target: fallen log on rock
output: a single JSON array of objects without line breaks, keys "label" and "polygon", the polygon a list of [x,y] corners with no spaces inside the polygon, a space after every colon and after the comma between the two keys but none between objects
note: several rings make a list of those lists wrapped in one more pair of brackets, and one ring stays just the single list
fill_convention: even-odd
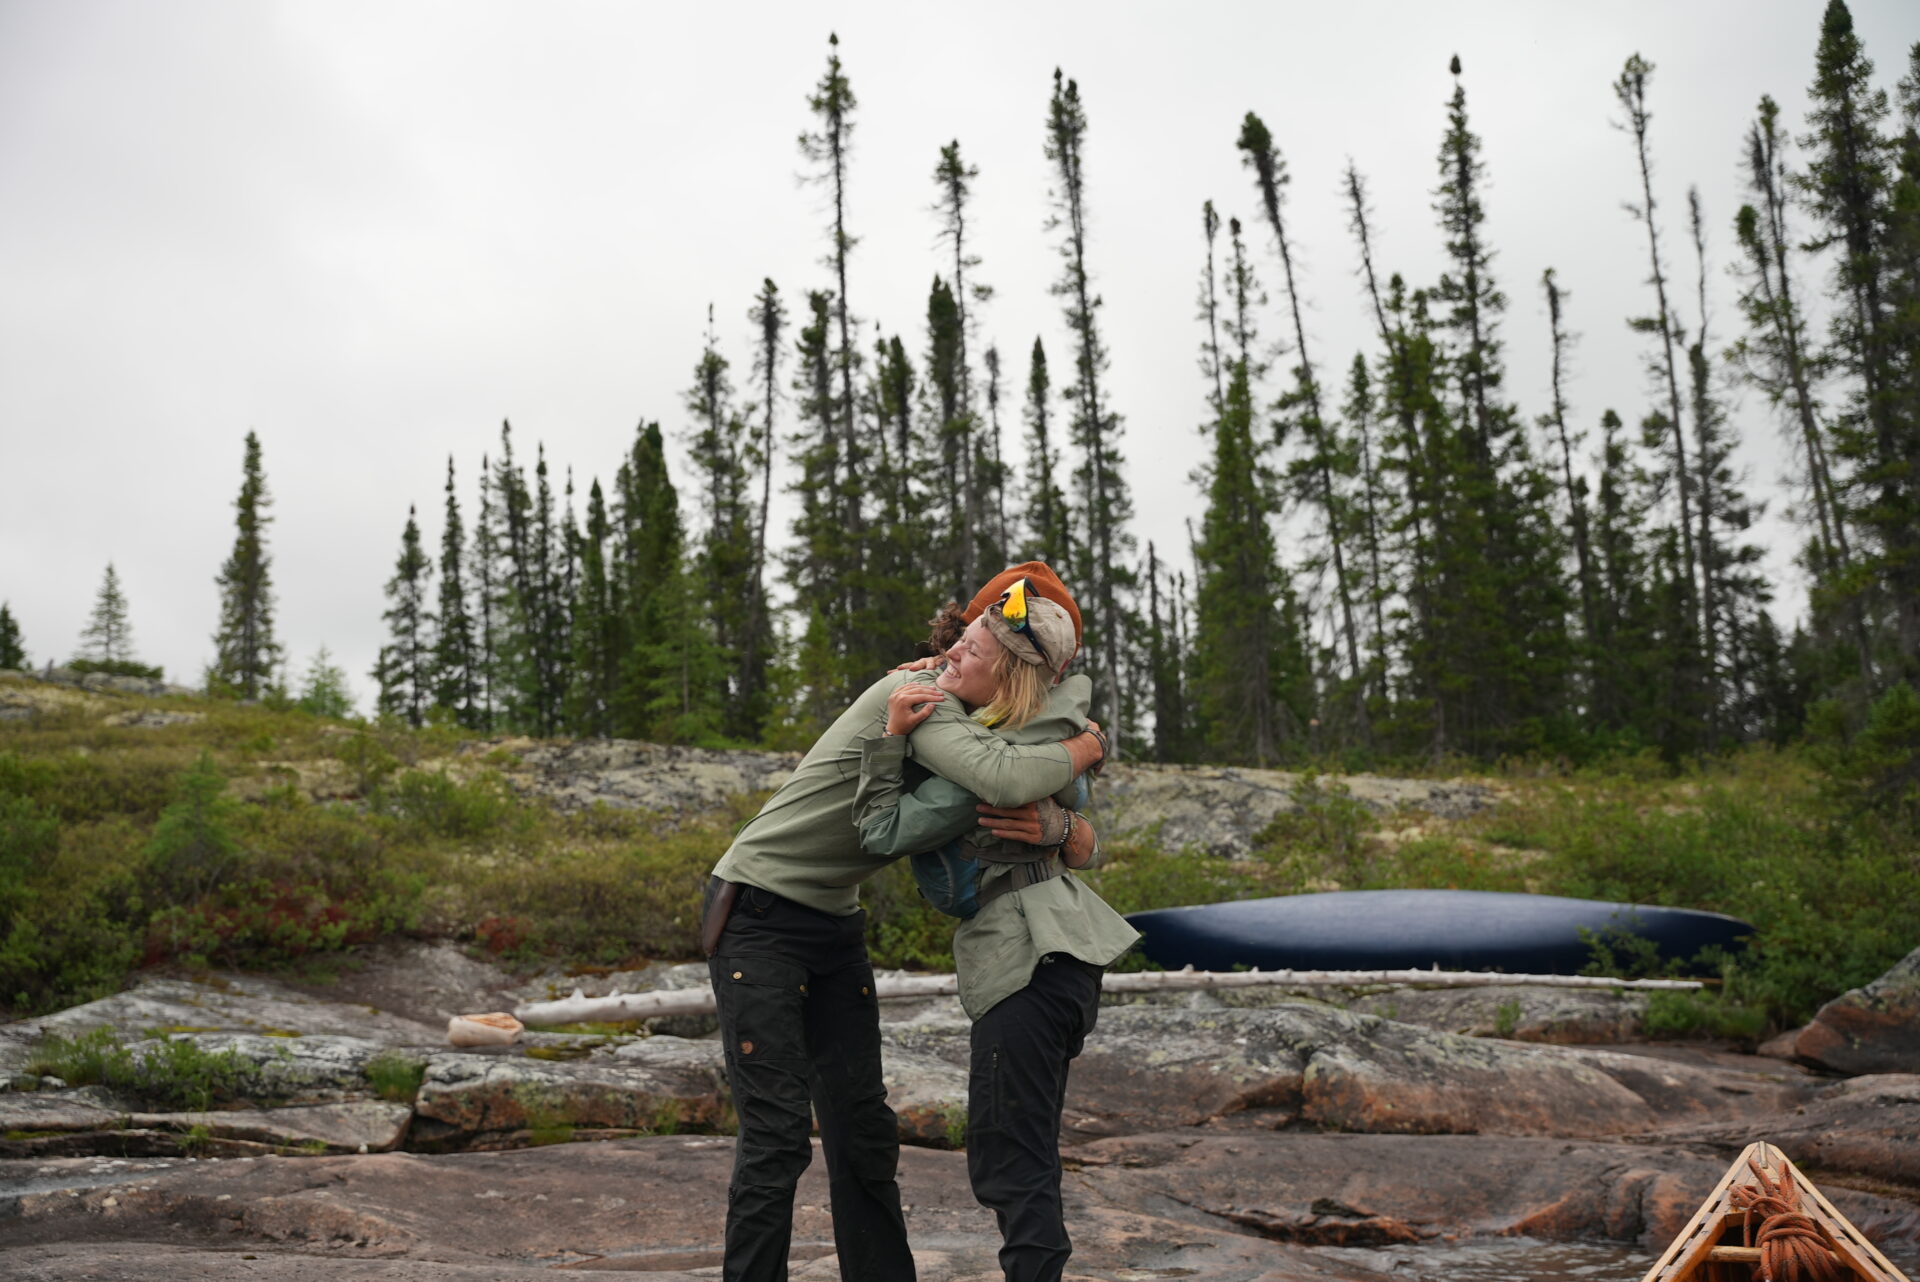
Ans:
[{"label": "fallen log on rock", "polygon": [[[1105,993],[1163,992],[1252,987],[1326,986],[1339,987],[1411,986],[1432,988],[1511,985],[1610,990],[1699,990],[1699,981],[1417,970],[1331,971],[1258,970],[1227,972],[1184,971],[1112,973],[1102,981]],[[611,1022],[669,1016],[713,1014],[716,1005],[709,989],[685,989],[588,997],[577,988],[569,998],[524,1004],[513,1012],[528,1027],[580,1022]],[[949,974],[881,978],[876,981],[876,996],[883,1000],[956,995],[958,977]]]}]

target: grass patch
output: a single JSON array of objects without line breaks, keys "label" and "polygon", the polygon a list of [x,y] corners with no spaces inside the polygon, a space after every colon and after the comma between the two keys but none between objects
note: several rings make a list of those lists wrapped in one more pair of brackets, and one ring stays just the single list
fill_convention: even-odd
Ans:
[{"label": "grass patch", "polygon": [[205,1111],[217,1103],[259,1098],[264,1094],[256,1066],[233,1050],[211,1052],[186,1039],[171,1039],[128,1047],[112,1029],[98,1029],[70,1038],[49,1036],[36,1045],[27,1071],[60,1078],[70,1085],[99,1085],[128,1093],[161,1110]]},{"label": "grass patch", "polygon": [[379,1098],[394,1102],[412,1104],[416,1098],[423,1082],[427,1066],[426,1061],[396,1051],[385,1051],[371,1059],[365,1067],[365,1074],[370,1087]]}]

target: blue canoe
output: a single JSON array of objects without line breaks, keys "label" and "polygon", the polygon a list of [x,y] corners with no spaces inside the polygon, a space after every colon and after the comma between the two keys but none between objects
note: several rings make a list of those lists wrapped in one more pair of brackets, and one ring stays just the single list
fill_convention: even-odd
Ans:
[{"label": "blue canoe", "polygon": [[1708,946],[1737,951],[1754,929],[1750,924],[1718,913],[1514,893],[1449,890],[1383,890],[1309,894],[1143,911],[1127,918],[1143,934],[1142,951],[1162,967],[1223,971],[1243,967],[1266,969],[1440,969],[1575,975],[1593,959],[1588,935],[1631,935],[1652,941],[1671,970],[1681,970]]}]

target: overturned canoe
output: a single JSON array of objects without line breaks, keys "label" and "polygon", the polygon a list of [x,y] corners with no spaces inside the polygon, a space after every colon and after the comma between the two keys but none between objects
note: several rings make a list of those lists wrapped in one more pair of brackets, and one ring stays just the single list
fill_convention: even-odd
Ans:
[{"label": "overturned canoe", "polygon": [[1127,918],[1143,935],[1144,955],[1162,967],[1221,971],[1244,967],[1267,969],[1404,969],[1495,970],[1541,974],[1576,974],[1594,959],[1591,939],[1629,936],[1653,946],[1665,967],[1678,970],[1710,946],[1737,952],[1754,927],[1719,913],[1525,894],[1452,890],[1383,890],[1321,893],[1142,911]]},{"label": "overturned canoe", "polygon": [[1776,1147],[1762,1141],[1748,1146],[1642,1282],[1748,1282],[1762,1278],[1802,1279],[1806,1282],[1909,1282],[1905,1277],[1836,1209]]}]

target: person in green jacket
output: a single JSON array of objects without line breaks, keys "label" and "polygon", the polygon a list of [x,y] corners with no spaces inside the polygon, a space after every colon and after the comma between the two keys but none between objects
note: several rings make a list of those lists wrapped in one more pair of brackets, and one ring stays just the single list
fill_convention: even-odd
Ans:
[{"label": "person in green jacket", "polygon": [[[1093,864],[1099,851],[1092,827],[1074,812],[1078,791],[1071,786],[1035,805],[1010,808],[987,804],[925,761],[910,734],[936,707],[925,687],[907,683],[890,695],[886,734],[865,743],[856,812],[865,851],[876,856],[915,854],[960,839],[981,863],[978,912],[957,927],[954,948],[961,1002],[972,1023],[966,1144],[970,1177],[977,1199],[995,1213],[1004,1240],[999,1259],[1008,1282],[1058,1282],[1072,1250],[1063,1215],[1058,1139],[1069,1067],[1097,1020],[1101,975],[1140,935],[1071,872]],[[1067,609],[1031,594],[1032,583],[1021,579],[975,621],[951,651],[935,688],[960,699],[972,716],[1016,742],[1049,741],[1085,724],[1091,685],[1083,675],[1058,679],[1078,644]]]},{"label": "person in green jacket", "polygon": [[[709,879],[702,934],[716,997],[727,1075],[739,1121],[726,1222],[723,1276],[728,1282],[783,1282],[788,1273],[794,1187],[811,1158],[810,1123],[818,1117],[841,1274],[845,1282],[911,1282],[916,1273],[907,1243],[897,1181],[898,1131],[882,1080],[877,1006],[858,885],[893,859],[864,852],[852,818],[864,742],[885,732],[889,696],[904,683],[929,684],[933,674],[901,671],[876,680],[824,733],[761,811],[742,828]],[[1061,742],[1015,744],[975,721],[953,700],[930,708],[911,736],[915,758],[995,805],[1014,808],[1055,792],[1104,756],[1099,736],[1081,732]]]}]

